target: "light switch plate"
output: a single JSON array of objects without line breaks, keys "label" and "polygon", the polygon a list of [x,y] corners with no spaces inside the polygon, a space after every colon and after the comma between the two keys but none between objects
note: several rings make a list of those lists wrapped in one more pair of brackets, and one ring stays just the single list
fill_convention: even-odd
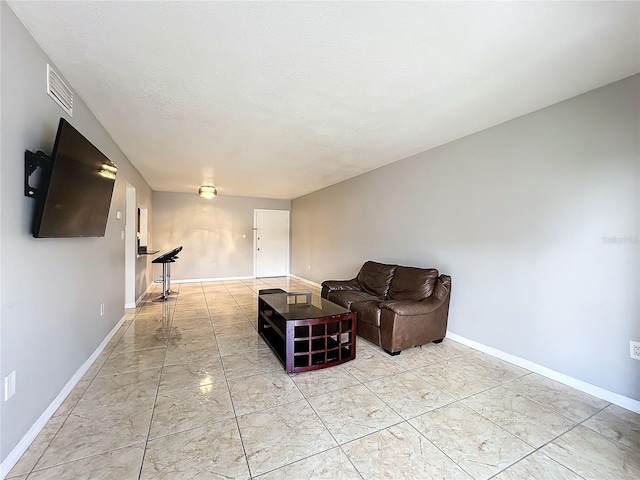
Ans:
[{"label": "light switch plate", "polygon": [[15,394],[16,386],[16,372],[15,370],[5,377],[4,388],[4,400],[6,401],[10,398]]}]

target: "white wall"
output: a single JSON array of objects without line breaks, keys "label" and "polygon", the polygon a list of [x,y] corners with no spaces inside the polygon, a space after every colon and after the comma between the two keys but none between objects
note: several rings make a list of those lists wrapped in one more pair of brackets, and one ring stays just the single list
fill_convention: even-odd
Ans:
[{"label": "white wall", "polygon": [[[319,282],[331,278],[352,278],[366,259],[435,268],[452,275],[452,299],[449,328],[457,334],[625,396],[640,400],[640,362],[629,358],[629,340],[640,340],[639,276],[640,80],[638,75],[406,159],[292,201],[292,273]],[[611,237],[620,238],[622,243],[609,243]]]},{"label": "white wall", "polygon": [[[76,94],[74,101],[74,117],[69,119],[46,93],[46,63],[51,62],[6,4],[1,1],[1,138],[0,215],[1,223],[0,270],[1,279],[0,324],[1,334],[0,379],[15,370],[17,374],[17,392],[8,402],[1,402],[0,456],[3,461],[78,369],[89,357],[124,314],[124,243],[120,237],[125,221],[114,218],[116,210],[124,211],[126,182],[134,185],[143,201],[151,205],[151,189]],[[23,195],[24,150],[51,152],[59,119],[62,115],[119,167],[105,238],[34,239],[30,233],[34,201]],[[136,265],[139,278],[150,277],[146,258]],[[100,317],[100,302],[105,302],[105,315]]]},{"label": "white wall", "polygon": [[[171,268],[172,280],[219,278],[253,275],[253,229],[254,209],[290,210],[290,201],[230,196],[220,196],[209,200],[201,198],[197,194],[161,192],[153,192],[153,239],[152,248],[163,253],[182,244],[183,248],[178,260]],[[155,272],[156,276],[161,275],[161,266],[157,264]]]}]

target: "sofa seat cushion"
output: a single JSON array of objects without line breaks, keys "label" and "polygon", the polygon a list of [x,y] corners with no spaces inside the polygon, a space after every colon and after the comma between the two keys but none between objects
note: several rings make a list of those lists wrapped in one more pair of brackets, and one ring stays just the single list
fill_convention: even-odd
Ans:
[{"label": "sofa seat cushion", "polygon": [[382,301],[378,298],[365,292],[359,291],[334,291],[329,293],[327,299],[332,302],[344,307],[345,308],[350,309],[352,303],[357,302],[370,301],[372,300],[378,302]]},{"label": "sofa seat cushion", "polygon": [[358,323],[363,322],[380,328],[380,320],[381,312],[379,300],[370,300],[366,301],[355,302],[351,304],[351,311],[357,314]]},{"label": "sofa seat cushion", "polygon": [[400,300],[408,300],[419,301],[430,297],[434,291],[436,281],[438,277],[438,270],[434,269],[426,269],[410,267],[397,267],[390,286],[389,295],[389,299]]},{"label": "sofa seat cushion", "polygon": [[358,273],[357,280],[363,290],[370,294],[381,298],[385,298],[389,289],[390,284],[397,266],[395,265],[382,264],[377,262],[367,261],[362,267]]}]

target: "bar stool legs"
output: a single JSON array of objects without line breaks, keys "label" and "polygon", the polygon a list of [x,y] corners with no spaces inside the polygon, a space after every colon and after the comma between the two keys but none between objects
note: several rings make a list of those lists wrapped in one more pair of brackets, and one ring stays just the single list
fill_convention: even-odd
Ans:
[{"label": "bar stool legs", "polygon": [[166,294],[167,296],[172,295],[178,295],[179,293],[180,292],[172,291],[171,288],[171,280],[170,282],[171,274],[171,263],[173,263],[173,259],[172,261],[164,265],[167,265],[167,275],[166,273],[167,279],[167,283]]},{"label": "bar stool legs", "polygon": [[168,278],[169,278],[167,274],[168,270],[168,263],[163,263],[163,268],[162,283],[163,287],[162,294],[156,298],[151,301],[156,302],[163,302],[175,300],[175,297],[170,297],[168,288],[167,283]]}]

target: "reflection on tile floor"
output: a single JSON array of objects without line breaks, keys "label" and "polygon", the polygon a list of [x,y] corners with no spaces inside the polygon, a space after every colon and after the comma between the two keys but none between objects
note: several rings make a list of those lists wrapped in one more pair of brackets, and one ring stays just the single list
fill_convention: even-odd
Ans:
[{"label": "reflection on tile floor", "polygon": [[152,292],[140,307],[126,312],[127,320],[6,478],[20,479],[190,479],[194,478],[277,479],[520,479],[640,479],[640,416],[452,341],[407,350],[392,358],[378,347],[358,337],[357,360],[328,369],[289,376],[256,332],[257,290],[267,288],[320,291],[315,287],[291,278],[174,284],[179,293],[173,302],[161,304],[150,302],[159,292]]}]

